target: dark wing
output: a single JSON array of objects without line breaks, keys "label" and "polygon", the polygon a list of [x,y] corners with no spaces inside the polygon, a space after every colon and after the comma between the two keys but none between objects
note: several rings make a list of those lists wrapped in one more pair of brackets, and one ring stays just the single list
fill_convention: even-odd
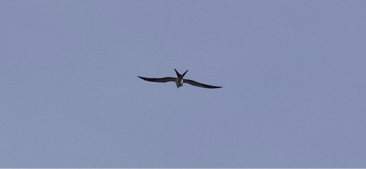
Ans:
[{"label": "dark wing", "polygon": [[190,84],[194,86],[200,87],[213,89],[216,88],[223,88],[220,86],[213,86],[201,83],[188,79],[184,79],[183,82],[186,83]]},{"label": "dark wing", "polygon": [[176,78],[171,77],[157,78],[150,78],[138,76],[140,78],[146,81],[155,82],[159,82],[163,83],[172,81],[174,82]]}]

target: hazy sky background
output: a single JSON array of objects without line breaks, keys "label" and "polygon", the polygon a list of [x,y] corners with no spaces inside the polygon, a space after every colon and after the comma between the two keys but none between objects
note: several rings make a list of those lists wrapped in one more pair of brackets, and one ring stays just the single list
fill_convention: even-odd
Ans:
[{"label": "hazy sky background", "polygon": [[[311,0],[307,1],[144,1],[24,1],[2,0],[0,4],[0,167],[366,167],[366,1]],[[187,84],[177,90],[174,83],[152,83],[141,80],[136,76],[156,77],[175,76],[174,67],[181,73],[189,70],[185,77],[209,84],[223,86],[223,89],[208,89],[195,87]]]}]

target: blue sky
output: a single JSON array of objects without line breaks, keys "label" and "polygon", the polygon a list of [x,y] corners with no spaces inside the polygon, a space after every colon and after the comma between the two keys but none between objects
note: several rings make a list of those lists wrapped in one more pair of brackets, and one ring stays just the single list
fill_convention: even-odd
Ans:
[{"label": "blue sky", "polygon": [[[366,167],[366,30],[366,1],[183,1],[0,1],[0,167]],[[178,90],[174,83],[152,83],[141,80],[136,76],[156,77],[175,76],[174,67],[181,73],[189,69],[185,77],[209,84],[224,87],[220,89],[203,89],[186,84]]]}]

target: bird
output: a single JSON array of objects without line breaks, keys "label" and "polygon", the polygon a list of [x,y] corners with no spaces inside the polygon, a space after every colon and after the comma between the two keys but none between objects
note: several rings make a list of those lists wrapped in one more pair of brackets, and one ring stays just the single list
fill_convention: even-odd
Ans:
[{"label": "bird", "polygon": [[188,71],[187,69],[183,74],[181,74],[175,69],[174,69],[176,73],[177,77],[172,77],[154,78],[150,78],[139,76],[138,77],[146,81],[153,82],[158,82],[162,83],[169,82],[175,82],[177,87],[178,88],[184,85],[183,84],[183,83],[187,83],[194,86],[206,88],[213,89],[218,88],[222,88],[222,86],[214,86],[201,83],[197,82],[193,80],[187,79],[183,79],[183,78]]}]

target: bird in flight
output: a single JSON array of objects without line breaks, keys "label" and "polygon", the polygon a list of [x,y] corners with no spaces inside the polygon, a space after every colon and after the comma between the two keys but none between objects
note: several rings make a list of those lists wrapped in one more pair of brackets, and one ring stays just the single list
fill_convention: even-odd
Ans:
[{"label": "bird in flight", "polygon": [[177,87],[178,88],[184,85],[183,84],[183,83],[187,83],[194,86],[200,87],[213,89],[216,88],[223,88],[220,86],[214,86],[201,83],[188,79],[183,79],[184,75],[188,72],[188,70],[183,73],[183,75],[182,75],[175,69],[174,69],[176,73],[177,77],[172,77],[154,78],[150,78],[138,76],[140,78],[146,81],[155,82],[159,82],[163,83],[168,82],[175,82]]}]

